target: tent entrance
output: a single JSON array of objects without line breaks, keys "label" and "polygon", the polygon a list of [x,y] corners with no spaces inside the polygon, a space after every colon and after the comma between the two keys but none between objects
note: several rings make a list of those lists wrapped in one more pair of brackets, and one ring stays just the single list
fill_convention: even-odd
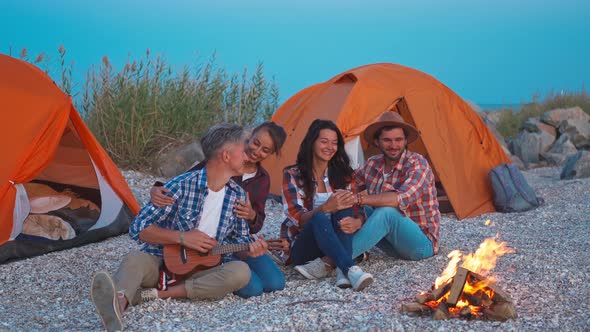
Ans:
[{"label": "tent entrance", "polygon": [[[407,147],[409,150],[423,155],[427,160],[432,169],[435,176],[435,183],[437,191],[437,199],[439,203],[439,211],[444,214],[455,214],[454,210],[447,195],[442,182],[436,169],[436,165],[432,161],[421,137]],[[405,98],[401,97],[392,103],[392,104],[387,110],[396,112],[400,114],[406,122],[417,128],[419,128],[416,124],[413,118]]]},{"label": "tent entrance", "polygon": [[[22,205],[18,213],[14,214],[14,225],[11,239],[32,241],[63,240],[71,240],[95,228],[106,225],[107,221],[100,222],[101,218],[112,221],[122,206],[122,202],[103,178],[89,155],[87,150],[70,120],[63,134],[52,160],[40,173],[35,179],[27,183],[22,184],[26,198],[21,198]],[[105,200],[114,204],[118,211],[103,211],[102,207],[111,205],[104,204]]]}]

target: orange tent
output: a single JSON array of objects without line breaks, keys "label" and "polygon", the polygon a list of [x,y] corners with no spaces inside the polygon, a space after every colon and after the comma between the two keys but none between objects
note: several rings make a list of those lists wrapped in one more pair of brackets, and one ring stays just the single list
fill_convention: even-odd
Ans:
[{"label": "orange tent", "polygon": [[[139,206],[121,173],[89,130],[73,106],[71,98],[60,90],[47,74],[33,65],[5,55],[0,54],[0,114],[2,124],[0,151],[2,158],[0,165],[0,263],[12,258],[25,257],[94,241],[126,231],[130,221],[139,210]],[[32,182],[46,185],[57,191],[69,190],[77,198],[89,198],[100,210],[100,216],[88,231],[66,241],[34,241],[29,238],[19,242],[18,237],[22,231],[24,222],[31,210],[25,186]]]},{"label": "orange tent", "polygon": [[323,83],[317,84],[300,91],[281,106],[271,119],[284,127],[288,135],[281,159],[269,158],[264,165],[271,175],[271,194],[280,195],[283,167],[294,163],[299,146],[311,122],[317,118],[333,120],[341,130],[347,142],[347,150],[356,168],[364,162],[364,156],[372,155],[378,151],[367,150],[368,145],[360,136],[365,127],[376,119],[385,111],[399,112],[405,120],[419,129],[422,137],[409,146],[410,150],[423,154],[429,161],[435,172],[439,188],[444,189],[457,217],[461,219],[495,211],[492,201],[492,190],[487,177],[489,171],[501,163],[510,161],[493,135],[479,117],[464,100],[436,79],[422,72],[400,65],[382,63],[362,66],[342,73]]}]

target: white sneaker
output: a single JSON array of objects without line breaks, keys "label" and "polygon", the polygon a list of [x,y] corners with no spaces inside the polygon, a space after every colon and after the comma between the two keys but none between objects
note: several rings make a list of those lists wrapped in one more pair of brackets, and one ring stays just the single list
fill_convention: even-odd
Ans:
[{"label": "white sneaker", "polygon": [[357,291],[361,291],[373,283],[374,279],[372,275],[368,273],[363,272],[360,267],[355,265],[350,268],[348,272],[348,278],[350,281],[354,290]]},{"label": "white sneaker", "polygon": [[311,261],[310,261],[305,264],[295,266],[294,269],[308,279],[313,280],[324,278],[328,276],[330,272],[330,268],[328,264],[326,264],[321,258],[317,258]]},{"label": "white sneaker", "polygon": [[351,282],[349,280],[339,268],[337,268],[336,271],[336,286],[340,288],[351,288],[352,286]]},{"label": "white sneaker", "polygon": [[158,295],[158,290],[155,288],[148,288],[150,289],[145,289],[141,291],[141,298],[142,302],[145,302],[154,300],[159,298]]},{"label": "white sneaker", "polygon": [[124,327],[116,290],[115,285],[108,273],[102,271],[96,273],[93,278],[91,288],[91,295],[92,301],[95,306],[99,316],[102,321],[104,326],[107,331],[123,331]]}]

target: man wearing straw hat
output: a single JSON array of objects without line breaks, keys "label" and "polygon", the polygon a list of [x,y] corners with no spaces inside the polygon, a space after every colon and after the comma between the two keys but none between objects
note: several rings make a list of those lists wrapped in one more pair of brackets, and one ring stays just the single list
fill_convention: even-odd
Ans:
[{"label": "man wearing straw hat", "polygon": [[364,166],[357,169],[355,175],[358,192],[366,190],[366,194],[358,194],[357,199],[359,205],[364,205],[368,218],[364,224],[356,224],[342,225],[345,231],[356,232],[353,239],[353,258],[376,245],[390,256],[408,260],[421,260],[432,256],[437,253],[440,215],[435,186],[435,179],[432,170],[424,156],[406,149],[407,145],[419,138],[419,131],[413,126],[405,122],[401,115],[392,111],[387,111],[375,122],[369,125],[363,133],[365,140],[379,149],[381,153],[368,159]]}]

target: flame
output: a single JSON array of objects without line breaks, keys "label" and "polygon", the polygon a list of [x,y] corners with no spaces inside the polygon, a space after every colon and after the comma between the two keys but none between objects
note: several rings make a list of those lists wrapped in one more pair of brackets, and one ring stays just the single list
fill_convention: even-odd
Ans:
[{"label": "flame", "polygon": [[515,252],[515,250],[507,247],[505,242],[498,243],[492,238],[487,238],[480,245],[474,254],[469,254],[463,257],[463,263],[461,266],[471,271],[479,274],[486,277],[489,273],[496,265],[497,258],[506,254]]},{"label": "flame", "polygon": [[488,218],[485,222],[485,226],[489,226],[491,222],[490,218],[489,220]]},{"label": "flame", "polygon": [[456,272],[458,265],[461,260],[462,253],[458,250],[453,250],[455,251],[450,252],[447,256],[450,260],[443,272],[441,276],[436,279],[435,284],[435,289],[440,287],[453,278]]},{"label": "flame", "polygon": [[[460,262],[462,267],[476,273],[485,278],[484,280],[476,281],[479,279],[468,278],[463,290],[463,295],[459,300],[455,307],[449,308],[450,312],[458,314],[462,308],[469,307],[472,315],[480,315],[482,311],[482,306],[471,303],[469,297],[473,296],[484,299],[493,299],[494,291],[487,286],[495,283],[495,278],[489,275],[492,269],[496,266],[497,258],[506,254],[515,252],[513,248],[508,248],[505,242],[498,242],[493,238],[486,238],[480,245],[476,252],[465,255],[459,250],[454,250],[448,254],[449,262],[439,278],[435,280],[434,290],[442,286],[451,281],[455,275]],[[424,303],[435,310],[441,302],[448,300],[451,291],[447,291],[444,295],[437,300]]]}]

